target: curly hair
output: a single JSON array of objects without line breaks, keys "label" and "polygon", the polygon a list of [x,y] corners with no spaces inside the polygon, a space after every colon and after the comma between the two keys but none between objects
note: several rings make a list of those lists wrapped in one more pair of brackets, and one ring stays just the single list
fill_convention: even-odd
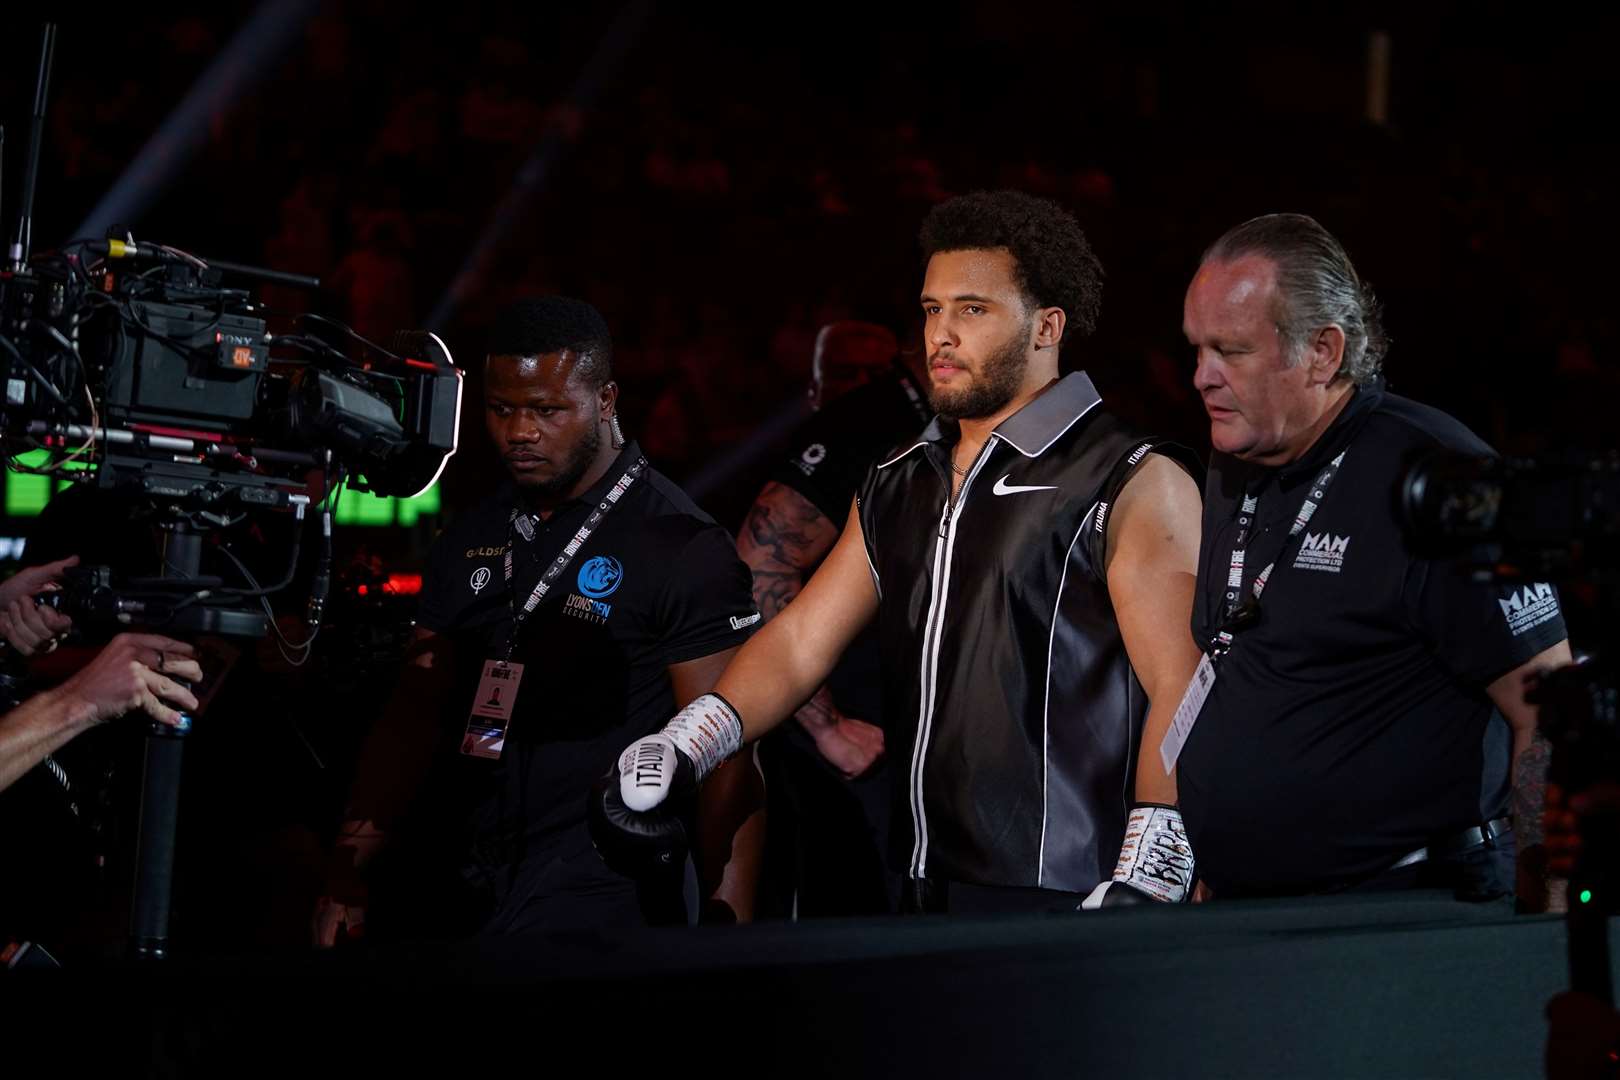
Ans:
[{"label": "curly hair", "polygon": [[520,299],[504,309],[496,316],[488,332],[486,356],[537,356],[569,350],[576,354],[575,372],[586,378],[593,387],[599,387],[611,380],[612,345],[610,332],[601,314],[588,302],[561,296],[544,296]]},{"label": "curly hair", "polygon": [[1061,307],[1066,316],[1063,340],[1093,332],[1101,307],[1103,268],[1074,217],[1055,202],[1010,189],[958,196],[935,206],[922,224],[919,239],[925,261],[936,253],[969,250],[1005,249],[1014,257],[1017,286],[1034,307]]}]

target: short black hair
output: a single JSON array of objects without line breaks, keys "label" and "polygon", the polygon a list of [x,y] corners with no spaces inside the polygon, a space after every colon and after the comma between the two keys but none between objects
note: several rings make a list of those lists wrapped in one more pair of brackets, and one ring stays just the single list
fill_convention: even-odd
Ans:
[{"label": "short black hair", "polygon": [[1053,201],[1012,190],[990,192],[977,192],[952,198],[935,206],[923,223],[919,239],[925,261],[936,253],[969,250],[1007,249],[1014,259],[1017,282],[1026,299],[1037,307],[1059,307],[1067,314],[1064,337],[1089,335],[1094,329],[1101,307],[1103,268],[1072,214]]},{"label": "short black hair", "polygon": [[575,370],[598,388],[612,379],[612,341],[606,322],[594,306],[581,300],[555,295],[520,299],[502,310],[495,318],[488,333],[486,356],[537,356],[569,350],[577,355]]}]

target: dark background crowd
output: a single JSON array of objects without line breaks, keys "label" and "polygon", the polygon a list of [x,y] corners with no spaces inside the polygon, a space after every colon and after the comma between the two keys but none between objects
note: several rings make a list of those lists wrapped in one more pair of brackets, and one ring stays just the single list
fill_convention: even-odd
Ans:
[{"label": "dark background crowd", "polygon": [[[212,255],[321,276],[318,296],[273,291],[272,302],[334,313],[373,336],[432,321],[464,363],[478,359],[486,317],[514,295],[558,290],[590,299],[614,327],[627,423],[671,474],[685,478],[748,435],[774,406],[801,396],[816,328],[841,317],[869,318],[909,336],[917,327],[915,229],[927,208],[951,193],[1006,185],[1057,198],[1079,217],[1109,273],[1101,327],[1067,359],[1092,371],[1121,409],[1196,439],[1201,425],[1179,322],[1182,290],[1202,247],[1237,219],[1282,208],[1311,212],[1342,239],[1387,306],[1393,387],[1451,408],[1506,452],[1602,437],[1618,329],[1606,302],[1613,246],[1610,25],[1489,23],[1439,16],[1235,19],[1190,9],[1120,20],[1062,5],[944,4],[925,9],[828,9],[787,23],[672,5],[589,6],[569,12],[496,2],[413,9],[361,1],[286,5],[274,48],[254,53],[236,38],[252,11],[194,4],[64,23],[35,227],[42,247],[70,232],[114,185],[212,62],[244,52],[237,78],[196,116],[206,129],[190,155],[174,154],[150,202],[120,222],[143,236]],[[1,59],[13,211],[37,44],[30,20],[10,14]],[[453,475],[478,481],[493,460],[472,444]],[[465,505],[475,492],[451,482],[446,504]]]},{"label": "dark background crowd", "polygon": [[[1123,17],[1074,5],[973,3],[743,10],[668,4],[558,6],[476,2],[425,7],[337,0],[244,6],[183,4],[64,16],[39,179],[36,247],[62,242],[109,195],[143,183],[151,196],[123,203],[118,222],[137,234],[202,254],[320,276],[321,291],[267,290],[272,306],[327,312],[371,336],[431,325],[470,373],[463,447],[442,480],[442,512],[403,529],[353,529],[338,550],[379,570],[414,570],[438,524],[491,489],[501,466],[482,438],[478,380],[484,324],[516,295],[559,292],[589,299],[613,327],[625,430],[729,528],[738,524],[769,459],[768,421],[802,408],[817,328],[842,318],[876,321],[916,348],[917,224],[936,201],[977,188],[1015,187],[1056,199],[1078,216],[1108,273],[1100,328],[1064,358],[1090,372],[1117,412],[1208,449],[1180,323],[1183,290],[1204,246],[1234,222],[1275,209],[1309,212],[1339,236],[1386,306],[1391,388],[1450,411],[1509,454],[1610,447],[1620,330],[1613,304],[1614,24],[1448,14],[1305,16],[1280,7],[1238,18],[1191,6]],[[192,928],[301,941],[304,885],[288,870],[266,894],[262,865],[300,866],[347,779],[340,766],[364,722],[363,688],[390,645],[357,614],[344,634],[341,605],[332,639],[301,674],[261,648],[264,678],[321,680],[323,703],[299,716],[243,694],[230,748],[198,765],[187,829],[217,853],[191,904]],[[30,9],[0,18],[0,114],[7,132],[0,220],[10,237],[33,91],[39,27]]]}]

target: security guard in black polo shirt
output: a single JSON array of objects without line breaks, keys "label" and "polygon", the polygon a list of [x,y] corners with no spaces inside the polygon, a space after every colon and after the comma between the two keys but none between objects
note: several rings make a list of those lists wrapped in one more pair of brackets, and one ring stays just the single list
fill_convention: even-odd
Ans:
[{"label": "security guard in black polo shirt", "polygon": [[608,870],[592,848],[584,822],[585,794],[628,739],[655,729],[672,709],[703,693],[758,620],[748,576],[726,533],[648,463],[618,429],[608,330],[596,310],[579,301],[552,297],[517,303],[492,328],[485,375],[485,421],[511,477],[497,494],[447,527],[430,554],[412,658],[365,752],[316,922],[317,944],[328,944],[365,920],[365,869],[391,832],[403,833],[409,872],[393,874],[393,923],[401,934],[435,936],[684,920],[678,872],[638,883]]},{"label": "security guard in black polo shirt", "polygon": [[[1374,303],[1337,241],[1308,216],[1271,214],[1236,227],[1208,250],[1186,297],[1184,329],[1199,358],[1195,380],[1209,416],[1215,453],[1209,473],[1193,630],[1207,651],[1163,747],[1166,761],[1177,761],[1180,798],[1202,880],[1215,897],[1289,895],[1369,888],[1446,887],[1471,900],[1508,895],[1515,883],[1501,856],[1519,846],[1519,899],[1534,909],[1546,901],[1536,872],[1547,751],[1521,689],[1526,673],[1569,661],[1557,594],[1547,584],[1474,585],[1460,565],[1422,557],[1405,540],[1397,515],[1399,478],[1416,454],[1442,449],[1484,455],[1490,448],[1449,415],[1385,392],[1378,378],[1383,342]],[[1512,783],[1508,785],[1508,737],[1492,707],[1511,724]]]}]

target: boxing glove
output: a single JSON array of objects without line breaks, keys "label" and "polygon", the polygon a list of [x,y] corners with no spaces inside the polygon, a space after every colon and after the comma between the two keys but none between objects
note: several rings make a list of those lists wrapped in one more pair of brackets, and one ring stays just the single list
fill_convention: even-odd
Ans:
[{"label": "boxing glove", "polygon": [[1138,804],[1132,808],[1126,826],[1124,841],[1111,880],[1099,884],[1079,907],[1083,910],[1128,906],[1154,902],[1179,903],[1186,899],[1192,886],[1195,863],[1179,810],[1175,807],[1156,804]]},{"label": "boxing glove", "polygon": [[592,787],[586,815],[593,843],[605,862],[616,871],[634,877],[646,877],[683,866],[689,847],[685,818],[701,780],[742,745],[742,725],[733,707],[717,694],[704,694],[683,709],[657,733],[633,742],[621,753],[617,765]]}]

